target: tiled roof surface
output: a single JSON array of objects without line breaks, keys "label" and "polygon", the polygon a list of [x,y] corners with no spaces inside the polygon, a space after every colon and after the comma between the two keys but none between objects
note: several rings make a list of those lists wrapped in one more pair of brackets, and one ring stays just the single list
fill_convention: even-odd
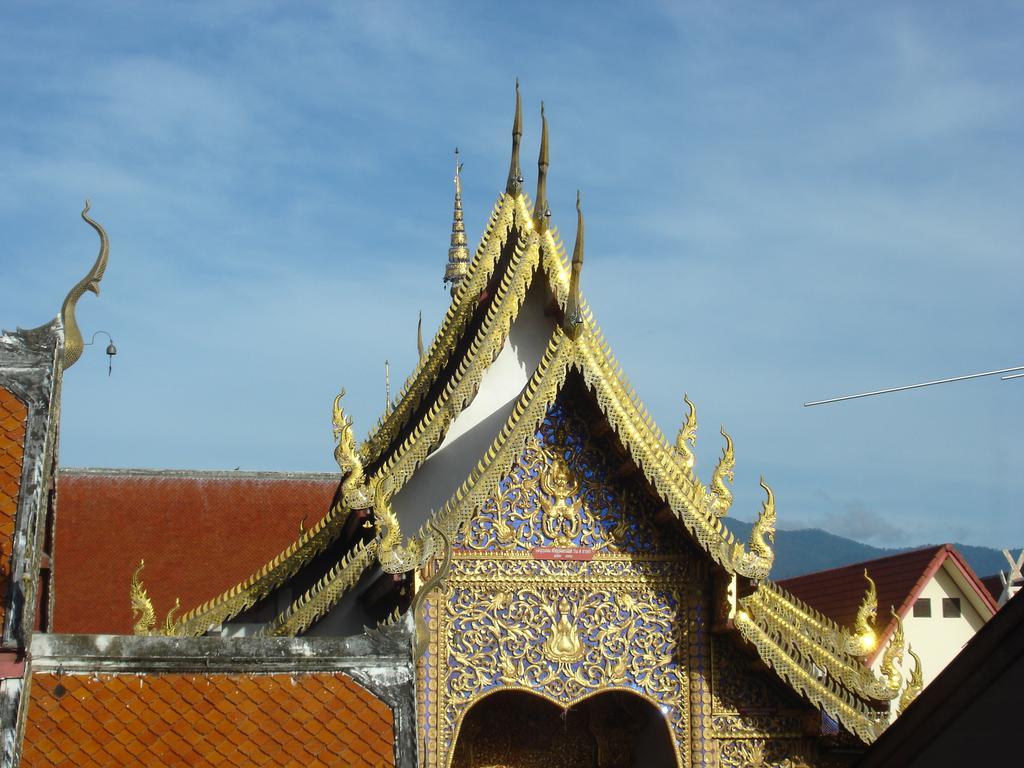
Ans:
[{"label": "tiled roof surface", "polygon": [[0,387],[0,627],[4,619],[3,597],[6,593],[13,537],[19,497],[19,491],[24,455],[24,445],[28,408],[6,389]]},{"label": "tiled roof surface", "polygon": [[310,528],[328,511],[339,480],[331,475],[152,472],[135,470],[83,471],[66,470],[59,475],[55,526],[53,632],[131,634],[133,625],[129,599],[130,577],[142,558],[146,561],[142,577],[160,622],[179,597],[183,613],[244,580],[292,542],[299,534],[300,521]]},{"label": "tiled roof surface", "polygon": [[74,766],[81,768],[104,766],[278,766],[375,768],[394,765],[393,720],[390,708],[344,674],[234,675],[225,674],[85,675],[38,673],[33,675],[21,764],[27,768],[42,766]]},{"label": "tiled roof surface", "polygon": [[779,585],[841,625],[852,628],[860,605],[868,588],[864,575],[865,568],[876,585],[878,596],[878,631],[882,630],[890,620],[890,605],[898,611],[944,546],[936,546],[779,581]]}]

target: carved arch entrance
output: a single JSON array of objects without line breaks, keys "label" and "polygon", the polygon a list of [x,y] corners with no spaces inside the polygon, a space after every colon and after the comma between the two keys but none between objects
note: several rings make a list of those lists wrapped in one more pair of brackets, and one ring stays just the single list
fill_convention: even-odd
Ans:
[{"label": "carved arch entrance", "polygon": [[636,693],[624,691],[608,691],[596,694],[569,708],[564,708],[538,695],[518,690],[503,690],[485,696],[470,707],[463,717],[453,752],[452,768],[669,768],[677,763],[667,720],[656,706]]}]

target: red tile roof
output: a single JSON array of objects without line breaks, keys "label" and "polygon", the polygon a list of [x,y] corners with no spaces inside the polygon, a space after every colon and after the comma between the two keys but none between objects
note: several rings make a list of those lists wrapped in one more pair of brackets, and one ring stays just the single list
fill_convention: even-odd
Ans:
[{"label": "red tile roof", "polygon": [[180,597],[182,612],[216,596],[251,575],[298,537],[300,521],[310,528],[329,510],[339,478],[324,474],[176,472],[133,470],[65,470],[59,475],[53,564],[54,594],[52,625],[54,632],[132,634],[129,585],[133,570],[145,559],[142,577],[160,620]]},{"label": "red tile roof", "polygon": [[24,444],[28,412],[27,406],[6,389],[0,387],[0,627],[4,620],[4,597],[6,593],[12,547],[12,542],[19,498],[20,483],[24,458]]},{"label": "red tile roof", "polygon": [[876,648],[881,649],[887,636],[896,627],[889,610],[892,606],[903,618],[909,610],[923,587],[948,558],[975,588],[981,600],[995,612],[996,606],[989,593],[960,554],[948,543],[778,581],[779,585],[803,601],[843,626],[853,628],[858,608],[868,587],[864,574],[865,569],[876,584],[878,603],[876,630],[879,640]]},{"label": "red tile roof", "polygon": [[195,674],[100,675],[36,673],[32,678],[21,766],[32,768],[57,765],[90,768],[105,766],[289,766],[375,768],[394,765],[393,717],[390,708],[346,675],[322,673],[285,675]]}]

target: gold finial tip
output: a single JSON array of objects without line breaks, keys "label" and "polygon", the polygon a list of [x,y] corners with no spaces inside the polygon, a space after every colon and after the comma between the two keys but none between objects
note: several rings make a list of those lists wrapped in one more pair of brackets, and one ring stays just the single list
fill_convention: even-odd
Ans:
[{"label": "gold finial tip", "polygon": [[579,214],[580,212],[581,214],[581,197],[580,192],[581,191],[577,190],[576,201],[576,208]]}]

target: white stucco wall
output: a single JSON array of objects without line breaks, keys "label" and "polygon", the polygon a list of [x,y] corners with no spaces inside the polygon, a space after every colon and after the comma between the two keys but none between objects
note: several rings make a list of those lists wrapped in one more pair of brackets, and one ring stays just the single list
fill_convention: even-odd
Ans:
[{"label": "white stucco wall", "polygon": [[439,509],[466,479],[499,433],[512,411],[515,403],[539,364],[553,331],[553,319],[544,313],[550,298],[542,280],[535,280],[499,354],[484,374],[476,397],[455,419],[438,449],[431,454],[410,480],[392,499],[392,505],[407,535],[413,533],[425,523],[431,511]]}]

